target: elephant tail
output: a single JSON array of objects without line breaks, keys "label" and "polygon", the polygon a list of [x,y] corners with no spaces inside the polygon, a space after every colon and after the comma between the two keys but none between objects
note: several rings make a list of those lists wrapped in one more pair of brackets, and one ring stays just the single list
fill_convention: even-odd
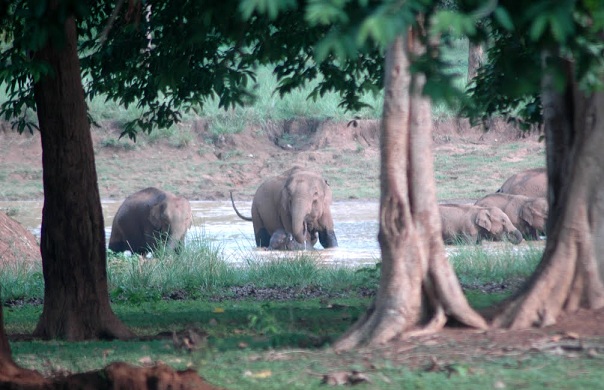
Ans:
[{"label": "elephant tail", "polygon": [[242,219],[248,221],[253,221],[252,217],[248,217],[241,214],[236,207],[234,201],[232,193],[232,191],[230,191],[230,195],[232,206],[238,216]]}]

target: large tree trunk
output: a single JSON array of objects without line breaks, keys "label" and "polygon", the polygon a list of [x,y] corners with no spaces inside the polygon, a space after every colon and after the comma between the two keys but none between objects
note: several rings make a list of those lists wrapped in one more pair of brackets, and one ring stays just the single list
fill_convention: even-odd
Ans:
[{"label": "large tree trunk", "polygon": [[407,37],[399,37],[388,50],[386,57],[385,94],[381,132],[381,173],[380,228],[378,237],[382,253],[382,267],[380,284],[376,298],[365,315],[333,345],[336,350],[346,350],[361,345],[381,344],[401,335],[435,331],[444,326],[448,315],[454,317],[462,323],[475,327],[486,328],[486,322],[469,307],[451,265],[447,260],[441,235],[440,217],[437,206],[435,179],[433,173],[431,105],[429,99],[421,95],[425,77],[418,74],[411,76],[409,72],[409,55],[413,52],[417,54],[424,50],[416,36],[412,33]]},{"label": "large tree trunk", "polygon": [[546,326],[552,324],[562,312],[572,312],[581,307],[592,309],[604,308],[604,176],[601,170],[604,165],[604,111],[604,93],[600,91],[587,95],[579,87],[573,76],[574,72],[572,63],[558,59],[559,65],[565,68],[568,82],[564,91],[560,92],[556,89],[551,76],[544,79],[542,99],[544,108],[548,173],[548,197],[550,204],[548,219],[548,238],[541,263],[536,271],[521,292],[508,302],[492,322],[496,326],[516,329],[532,326]]},{"label": "large tree trunk", "polygon": [[[34,90],[41,136],[44,192],[44,201],[41,230],[41,250],[45,287],[43,312],[34,333],[38,337],[77,340],[100,338],[125,338],[133,335],[113,313],[109,303],[106,268],[106,255],[104,225],[95,169],[94,153],[80,73],[80,67],[77,52],[77,35],[74,20],[72,16],[65,21],[65,39],[51,40],[34,56],[39,60],[47,62],[54,72],[35,83]],[[47,15],[50,19],[53,15],[51,6]]]}]

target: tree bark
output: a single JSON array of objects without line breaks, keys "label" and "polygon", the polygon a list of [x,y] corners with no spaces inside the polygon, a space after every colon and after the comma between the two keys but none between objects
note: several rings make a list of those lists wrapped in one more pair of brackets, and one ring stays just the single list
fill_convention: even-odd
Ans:
[{"label": "tree bark", "polygon": [[[112,312],[109,302],[106,269],[106,254],[104,225],[96,173],[93,147],[80,73],[80,67],[77,51],[77,34],[73,16],[64,21],[64,39],[49,40],[45,46],[34,54],[36,58],[49,64],[54,72],[35,83],[34,92],[41,135],[44,194],[44,201],[41,230],[41,252],[45,285],[43,313],[33,334],[43,338],[63,338],[69,340],[80,340],[100,338],[126,338],[133,335]],[[52,17],[53,6],[49,6],[47,17]]]},{"label": "tree bark", "polygon": [[574,311],[580,308],[597,309],[604,306],[604,174],[602,176],[604,139],[604,93],[600,91],[587,94],[579,88],[571,62],[554,57],[548,59],[555,62],[566,71],[567,83],[564,91],[560,92],[554,87],[552,76],[545,76],[542,91],[548,172],[548,198],[550,205],[548,219],[548,238],[541,263],[523,289],[507,303],[493,321],[493,325],[515,329],[553,324],[561,313]]},{"label": "tree bark", "polygon": [[12,358],[10,345],[4,328],[3,313],[3,308],[0,302],[0,388],[6,388],[8,383],[17,383],[25,388],[30,385],[37,384],[42,380],[42,376],[38,372],[22,368],[15,364]]},{"label": "tree bark", "polygon": [[477,73],[478,68],[482,65],[484,57],[484,48],[482,44],[475,44],[469,41],[468,52],[468,56],[467,79],[467,85],[473,80]]},{"label": "tree bark", "polygon": [[426,76],[419,74],[411,75],[409,71],[410,56],[426,50],[412,30],[408,36],[397,38],[386,54],[385,94],[381,132],[381,172],[380,227],[378,238],[382,253],[381,279],[376,298],[366,313],[334,345],[335,350],[348,350],[358,346],[383,344],[399,336],[436,331],[444,326],[448,315],[467,325],[480,328],[487,328],[486,321],[470,308],[445,253],[436,196],[436,187],[433,172],[431,107],[430,99],[421,95]]}]

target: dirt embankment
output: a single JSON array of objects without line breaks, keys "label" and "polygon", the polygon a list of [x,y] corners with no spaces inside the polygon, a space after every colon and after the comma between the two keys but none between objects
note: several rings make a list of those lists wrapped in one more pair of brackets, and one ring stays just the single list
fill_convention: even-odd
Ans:
[{"label": "dirt embankment", "polygon": [[[195,200],[213,200],[228,199],[229,191],[235,190],[237,196],[248,200],[262,181],[296,165],[321,172],[337,185],[333,187],[335,199],[376,199],[379,176],[379,120],[357,120],[345,122],[301,118],[246,127],[243,131],[235,134],[214,134],[210,121],[202,119],[180,124],[177,133],[162,138],[140,135],[135,143],[126,139],[118,139],[120,131],[114,123],[101,123],[102,127],[92,129],[101,197],[120,199],[147,186],[158,186]],[[0,183],[5,188],[0,191],[0,200],[39,199],[43,197],[42,188],[41,149],[38,135],[18,135],[5,123],[0,123]],[[488,133],[478,127],[470,127],[466,120],[452,119],[435,123],[433,134],[435,154],[456,156],[461,146],[470,144],[487,151],[495,146],[520,140],[533,144],[539,149],[538,134],[527,135],[502,121],[493,121]],[[456,172],[450,179],[456,179]]]}]

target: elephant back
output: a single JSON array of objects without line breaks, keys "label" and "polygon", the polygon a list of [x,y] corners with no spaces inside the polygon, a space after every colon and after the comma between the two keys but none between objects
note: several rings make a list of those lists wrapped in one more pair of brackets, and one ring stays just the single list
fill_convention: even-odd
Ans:
[{"label": "elephant back", "polygon": [[545,168],[534,168],[523,171],[511,176],[505,181],[497,192],[518,195],[522,195],[530,197],[540,197],[547,198],[547,173]]}]

